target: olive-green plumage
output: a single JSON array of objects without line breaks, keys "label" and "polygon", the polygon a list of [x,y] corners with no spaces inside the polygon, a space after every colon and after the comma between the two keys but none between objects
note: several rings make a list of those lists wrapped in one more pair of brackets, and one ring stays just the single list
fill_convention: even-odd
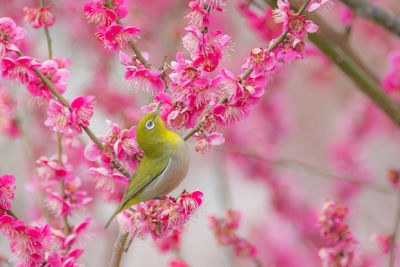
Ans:
[{"label": "olive-green plumage", "polygon": [[167,130],[159,114],[160,113],[161,101],[153,111],[144,115],[139,122],[137,127],[136,134],[137,141],[141,149],[145,152],[145,156],[136,171],[130,183],[127,191],[123,199],[116,210],[107,223],[106,228],[110,224],[113,218],[120,212],[135,204],[157,198],[169,193],[177,187],[186,175],[189,167],[189,155],[188,150],[184,141],[179,135],[171,131]]}]

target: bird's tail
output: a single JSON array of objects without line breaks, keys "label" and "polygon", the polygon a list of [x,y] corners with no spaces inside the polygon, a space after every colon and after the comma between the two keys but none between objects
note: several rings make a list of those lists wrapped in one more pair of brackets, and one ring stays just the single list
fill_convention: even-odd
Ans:
[{"label": "bird's tail", "polygon": [[108,228],[108,227],[112,221],[115,217],[117,215],[121,212],[122,208],[121,210],[121,207],[118,207],[117,209],[110,218],[105,226],[105,229]]}]

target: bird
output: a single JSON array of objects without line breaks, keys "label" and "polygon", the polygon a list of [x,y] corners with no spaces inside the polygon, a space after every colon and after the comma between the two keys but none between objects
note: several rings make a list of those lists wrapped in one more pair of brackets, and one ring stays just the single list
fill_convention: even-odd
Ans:
[{"label": "bird", "polygon": [[183,180],[186,176],[188,172],[190,163],[189,152],[187,145],[180,135],[167,129],[160,115],[162,100],[156,106],[153,111],[146,114],[141,118],[137,126],[136,133],[136,137],[139,147],[143,150],[145,154],[141,162],[133,176],[126,192],[121,202],[105,226],[106,229],[117,214],[133,205],[154,199],[158,199],[174,190]]}]

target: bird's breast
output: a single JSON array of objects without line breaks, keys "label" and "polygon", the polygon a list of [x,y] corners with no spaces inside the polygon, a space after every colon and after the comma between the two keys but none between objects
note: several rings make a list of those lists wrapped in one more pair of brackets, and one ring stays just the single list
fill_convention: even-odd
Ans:
[{"label": "bird's breast", "polygon": [[190,160],[189,155],[189,151],[186,143],[182,140],[177,147],[174,153],[169,156],[169,160],[167,166],[161,174],[156,178],[147,186],[145,187],[141,193],[141,199],[145,200],[149,200],[166,195],[175,189],[183,180],[187,174],[189,167]]}]

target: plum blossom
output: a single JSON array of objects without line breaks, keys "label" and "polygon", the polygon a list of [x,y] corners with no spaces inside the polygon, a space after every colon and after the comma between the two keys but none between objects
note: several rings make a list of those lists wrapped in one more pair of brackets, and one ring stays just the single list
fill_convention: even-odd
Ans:
[{"label": "plum blossom", "polygon": [[137,204],[122,212],[116,217],[119,223],[120,228],[123,232],[127,232],[134,237],[144,237],[147,235],[151,235],[154,240],[170,236],[174,230],[181,230],[193,214],[201,204],[203,193],[196,191],[189,193],[185,191],[181,196],[176,199],[164,196],[162,200],[154,200]]},{"label": "plum blossom", "polygon": [[18,266],[40,266],[45,260],[46,253],[50,250],[52,239],[52,235],[50,227],[48,224],[41,226],[31,226],[27,225],[21,220],[16,220],[12,217],[8,215],[4,215],[0,217],[0,232],[11,240],[10,247],[11,252],[21,260]]},{"label": "plum blossom", "polygon": [[72,118],[71,111],[61,103],[59,101],[51,99],[49,103],[47,110],[48,117],[46,121],[45,120],[45,125],[53,128],[54,131],[64,132],[69,129],[70,126],[72,122]]},{"label": "plum blossom", "polygon": [[27,20],[30,25],[35,29],[37,29],[43,27],[51,27],[55,22],[55,17],[48,6],[44,7],[34,8],[29,8],[25,7],[23,10],[25,14],[25,20]]},{"label": "plum blossom", "polygon": [[110,199],[113,198],[117,200],[120,200],[123,191],[129,183],[129,179],[121,174],[116,170],[112,171],[103,167],[98,168],[90,168],[89,171],[90,174],[94,175],[96,183],[96,188],[107,195],[105,196]]},{"label": "plum blossom", "polygon": [[[49,79],[57,90],[62,94],[65,92],[67,85],[67,79],[69,78],[70,72],[66,68],[69,64],[69,60],[58,58],[53,59],[44,61],[39,68],[39,71]],[[47,86],[37,77],[36,79],[30,81],[27,87],[28,91],[35,97],[38,99],[40,104],[41,104],[50,100],[53,98],[53,94]]]},{"label": "plum blossom", "polygon": [[12,175],[5,174],[0,176],[0,207],[3,209],[7,210],[11,209],[11,205],[10,200],[14,199],[15,183],[15,177]]},{"label": "plum blossom", "polygon": [[179,251],[180,249],[181,236],[181,232],[177,230],[173,230],[172,234],[170,236],[163,238],[157,239],[155,242],[156,247],[162,252],[175,251]]},{"label": "plum blossom", "polygon": [[10,57],[6,58],[0,58],[0,71],[2,72],[2,76],[7,79],[12,80],[16,80],[24,84],[28,83],[36,78],[36,75],[33,70],[34,69],[40,66],[40,63],[36,61],[36,60],[26,56],[23,56],[15,59]]},{"label": "plum blossom", "polygon": [[89,21],[100,25],[104,25],[109,26],[112,22],[116,21],[116,16],[115,12],[108,8],[102,3],[104,1],[100,1],[96,0],[94,1],[89,1],[84,3],[83,10],[85,14],[86,14]]},{"label": "plum blossom", "polygon": [[343,205],[328,200],[324,205],[322,210],[318,217],[322,237],[326,243],[326,246],[321,248],[318,253],[324,266],[329,267],[346,267],[353,266],[355,259],[355,252],[353,247],[357,243],[349,229],[348,225],[344,223],[344,219],[348,212],[348,208]]},{"label": "plum blossom", "polygon": [[141,31],[140,29],[135,27],[129,26],[125,27],[121,25],[112,25],[108,27],[107,27],[104,33],[104,43],[105,47],[111,50],[117,50],[129,47],[129,42],[135,41],[138,37],[138,36]]},{"label": "plum blossom", "polygon": [[202,6],[206,6],[211,9],[217,11],[222,11],[223,1],[224,0],[195,0]]},{"label": "plum blossom", "polygon": [[192,1],[189,3],[189,7],[191,8],[191,12],[184,18],[187,18],[189,22],[189,25],[192,25],[201,28],[209,25],[209,14],[198,2]]},{"label": "plum blossom", "polygon": [[381,84],[383,89],[384,90],[389,93],[395,91],[400,90],[400,74],[399,76],[400,68],[400,51],[395,51],[390,54],[388,58],[389,64],[389,69],[386,74]]},{"label": "plum blossom", "polygon": [[239,211],[228,210],[222,218],[218,218],[212,215],[209,215],[210,227],[214,232],[215,237],[217,241],[218,245],[231,246],[236,256],[252,258],[254,259],[256,254],[256,248],[246,240],[237,236],[236,232],[239,227],[241,215]]},{"label": "plum blossom", "polygon": [[82,131],[81,127],[85,127],[89,126],[89,121],[93,115],[93,108],[94,110],[92,103],[94,99],[94,96],[88,96],[86,97],[79,97],[74,100],[71,104],[72,113],[71,114],[71,123],[75,130],[79,133],[83,132]]},{"label": "plum blossom", "polygon": [[169,263],[169,267],[189,267],[189,265],[182,259],[173,259],[175,260],[171,260]]},{"label": "plum blossom", "polygon": [[[17,46],[14,44],[17,44],[20,40],[24,38],[26,34],[26,30],[20,27],[17,27],[15,23],[11,18],[5,17],[1,17],[0,20],[0,58],[5,56],[11,51],[15,51],[19,50]],[[7,36],[9,40],[6,39]]]},{"label": "plum blossom", "polygon": [[198,152],[204,153],[211,150],[211,147],[217,145],[221,145],[225,142],[225,138],[224,137],[221,133],[215,132],[212,133],[204,136],[204,137],[200,135],[195,137],[198,137],[196,141],[195,150]]}]

